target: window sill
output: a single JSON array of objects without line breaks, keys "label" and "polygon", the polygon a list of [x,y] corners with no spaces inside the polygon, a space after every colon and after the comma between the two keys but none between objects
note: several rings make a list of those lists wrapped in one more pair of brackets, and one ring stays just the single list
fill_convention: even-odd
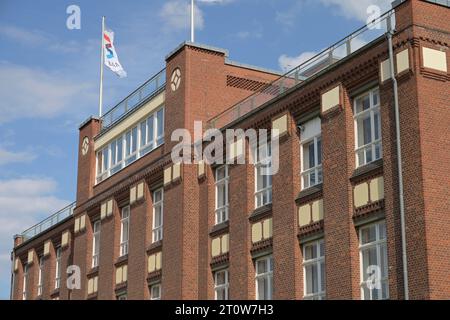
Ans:
[{"label": "window sill", "polygon": [[153,243],[149,246],[148,247],[146,251],[147,251],[147,254],[152,254],[158,252],[162,250],[163,241],[161,240]]},{"label": "window sill", "polygon": [[321,183],[316,185],[300,191],[295,200],[296,204],[298,205],[303,204],[322,197],[323,195],[323,184]]},{"label": "window sill", "polygon": [[126,264],[128,261],[128,254],[124,255],[118,258],[114,265],[116,266],[114,267],[119,267]]},{"label": "window sill", "polygon": [[249,221],[254,223],[260,221],[269,216],[272,214],[272,203],[268,204],[267,204],[254,210],[249,217]]},{"label": "window sill", "polygon": [[90,269],[92,270],[88,271],[87,276],[88,278],[97,276],[99,272],[99,267],[97,266],[92,268]]},{"label": "window sill", "polygon": [[383,171],[383,160],[382,158],[367,164],[359,167],[355,169],[351,177],[350,176],[350,181],[353,183],[358,183],[365,180],[370,179],[376,176],[381,174]]},{"label": "window sill", "polygon": [[229,220],[226,221],[215,225],[211,230],[209,234],[211,237],[215,237],[226,233],[229,231]]}]

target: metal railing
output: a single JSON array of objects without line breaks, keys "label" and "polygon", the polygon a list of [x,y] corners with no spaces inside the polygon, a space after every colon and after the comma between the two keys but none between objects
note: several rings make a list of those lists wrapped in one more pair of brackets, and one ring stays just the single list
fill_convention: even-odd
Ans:
[{"label": "metal railing", "polygon": [[102,130],[105,130],[112,126],[127,114],[138,106],[144,101],[158,92],[165,86],[166,80],[166,71],[167,70],[163,69],[147,81],[141,86],[133,92],[127,97],[106,113],[101,117],[102,126]]},{"label": "metal railing", "polygon": [[210,129],[215,128],[219,129],[225,127],[238,119],[244,115],[260,107],[271,100],[279,96],[291,88],[333,65],[340,60],[378,39],[385,34],[390,27],[395,25],[394,21],[395,17],[390,10],[376,19],[357,30],[348,36],[312,57],[271,83],[266,85],[257,92],[251,95],[220,114],[209,120],[207,125]]},{"label": "metal railing", "polygon": [[23,241],[26,241],[30,239],[47,230],[60,222],[73,215],[74,208],[76,207],[76,202],[71,203],[71,204],[52,215],[34,226],[26,230],[22,233]]}]

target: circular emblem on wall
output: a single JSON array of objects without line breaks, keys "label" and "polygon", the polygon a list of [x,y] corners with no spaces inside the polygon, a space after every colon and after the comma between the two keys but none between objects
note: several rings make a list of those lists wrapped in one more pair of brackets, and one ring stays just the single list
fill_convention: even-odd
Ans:
[{"label": "circular emblem on wall", "polygon": [[172,72],[171,79],[171,87],[172,91],[176,91],[179,87],[181,82],[181,70],[178,68],[177,68]]},{"label": "circular emblem on wall", "polygon": [[81,148],[82,154],[83,156],[86,155],[89,149],[89,139],[88,137],[84,137]]}]

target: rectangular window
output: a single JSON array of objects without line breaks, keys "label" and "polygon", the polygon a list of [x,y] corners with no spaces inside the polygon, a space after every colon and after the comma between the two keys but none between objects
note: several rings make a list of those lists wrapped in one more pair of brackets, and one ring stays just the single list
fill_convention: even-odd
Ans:
[{"label": "rectangular window", "polygon": [[301,140],[301,177],[302,189],[306,189],[315,185],[322,183],[322,153],[321,130],[321,122],[320,118],[316,118],[309,121],[302,125]]},{"label": "rectangular window", "polygon": [[153,242],[156,242],[162,240],[163,236],[163,188],[156,190],[153,193],[153,223],[152,234]]},{"label": "rectangular window", "polygon": [[356,166],[358,167],[364,165],[382,158],[381,120],[380,115],[379,88],[375,88],[354,99],[355,142],[356,141],[355,154],[356,152]]},{"label": "rectangular window", "polygon": [[321,300],[325,299],[325,269],[324,246],[324,239],[303,245],[303,262],[304,284],[304,299],[311,300]]},{"label": "rectangular window", "polygon": [[255,264],[256,270],[256,300],[271,300],[273,291],[273,256],[268,256],[263,258],[256,260]]},{"label": "rectangular window", "polygon": [[25,265],[24,268],[23,279],[23,283],[22,298],[23,300],[27,300],[27,291],[28,273],[28,269],[29,269],[28,265]]},{"label": "rectangular window", "polygon": [[254,150],[253,157],[255,160],[255,207],[258,208],[263,206],[272,202],[272,184],[271,161],[271,143],[264,143]]},{"label": "rectangular window", "polygon": [[386,242],[386,230],[385,221],[361,227],[359,231],[361,279],[361,295],[363,300],[376,300],[389,299],[388,276],[387,247]]},{"label": "rectangular window", "polygon": [[105,147],[97,152],[97,177],[96,182],[99,183],[148,153],[164,143],[164,106],[158,110],[154,112],[147,118],[139,123],[134,127],[110,143]]},{"label": "rectangular window", "polygon": [[157,130],[157,146],[162,145],[160,144],[164,143],[164,109],[161,109],[157,111],[157,124],[156,122]]},{"label": "rectangular window", "polygon": [[150,289],[151,300],[160,300],[161,298],[161,284],[155,284],[151,286]]},{"label": "rectangular window", "polygon": [[127,300],[127,295],[128,294],[125,293],[117,295],[116,299],[119,300]]},{"label": "rectangular window", "polygon": [[130,212],[130,208],[129,206],[122,208],[121,217],[121,227],[120,248],[120,256],[124,256],[124,255],[128,254],[129,233],[129,224]]},{"label": "rectangular window", "polygon": [[215,170],[215,182],[216,196],[216,200],[215,221],[217,225],[223,222],[228,221],[228,209],[229,203],[228,196],[229,180],[228,171],[228,167],[229,166],[225,165],[220,167]]},{"label": "rectangular window", "polygon": [[56,256],[55,275],[55,289],[59,289],[60,288],[61,274],[61,255],[62,251],[60,247],[58,247],[56,251]]},{"label": "rectangular window", "polygon": [[99,263],[100,243],[100,229],[101,223],[100,221],[96,221],[93,225],[93,235],[92,254],[92,268],[98,267]]},{"label": "rectangular window", "polygon": [[223,269],[225,270],[216,271],[214,274],[214,282],[215,296],[215,300],[228,300],[229,290],[229,282],[228,269]]},{"label": "rectangular window", "polygon": [[43,291],[43,275],[44,261],[42,256],[40,257],[39,258],[39,265],[38,276],[38,280],[37,295],[40,296],[42,295]]}]

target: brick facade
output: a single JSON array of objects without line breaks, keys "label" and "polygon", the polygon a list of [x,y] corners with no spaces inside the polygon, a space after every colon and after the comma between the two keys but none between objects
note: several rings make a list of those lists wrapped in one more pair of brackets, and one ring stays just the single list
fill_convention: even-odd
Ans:
[{"label": "brick facade", "polygon": [[[386,221],[389,299],[404,299],[402,265],[396,140],[392,81],[380,81],[380,63],[388,58],[387,39],[379,39],[339,62],[332,68],[288,91],[256,112],[243,116],[231,126],[238,128],[271,128],[273,119],[287,114],[287,133],[280,138],[280,169],[272,181],[272,204],[255,211],[255,172],[252,164],[229,166],[229,222],[215,227],[215,166],[206,166],[204,175],[199,177],[197,164],[181,164],[180,178],[164,185],[164,170],[172,167],[170,153],[176,142],[171,141],[171,133],[178,128],[186,128],[194,136],[194,121],[202,121],[205,131],[207,121],[272,81],[279,75],[228,62],[225,51],[187,43],[181,46],[167,57],[165,99],[165,143],[131,165],[96,185],[95,137],[100,133],[100,120],[92,118],[80,127],[80,149],[86,136],[91,145],[87,153],[78,157],[77,207],[73,216],[29,241],[16,243],[13,253],[19,262],[14,273],[13,299],[22,299],[23,275],[29,250],[34,250],[33,260],[28,269],[27,294],[30,299],[113,299],[125,292],[128,299],[151,299],[150,284],[161,283],[163,299],[214,299],[214,271],[227,265],[229,273],[229,298],[234,299],[256,299],[254,258],[271,253],[274,262],[273,299],[302,299],[305,294],[302,244],[314,238],[323,238],[325,247],[326,299],[361,299],[360,279],[359,226],[382,219]],[[450,73],[424,67],[423,46],[446,53],[447,66],[450,66],[449,29],[450,10],[446,7],[419,0],[407,0],[396,8],[396,33],[394,37],[394,55],[408,49],[409,69],[397,75],[399,99],[410,299],[450,299],[450,240],[447,234],[450,226],[449,209],[450,135],[448,125],[450,121]],[[383,158],[361,168],[356,168],[355,143],[354,98],[366,89],[379,87]],[[300,123],[314,115],[321,115],[323,183],[305,192],[301,190]],[[384,197],[361,208],[355,206],[354,190],[357,185],[383,177]],[[152,244],[153,191],[162,187],[164,191],[163,241]],[[323,199],[323,220],[299,228],[298,207]],[[130,233],[128,255],[119,258],[121,208],[130,205]],[[252,243],[252,224],[272,217],[272,238]],[[61,288],[56,291],[54,282],[56,250],[61,244],[61,234],[70,230],[70,243],[61,250]],[[339,84],[340,104],[321,113],[321,95]],[[81,267],[81,289],[69,290],[65,284],[67,277],[65,270],[71,264]],[[92,268],[93,223],[101,220],[99,267]],[[216,257],[211,256],[213,238],[229,234],[229,251]],[[39,259],[50,239],[49,253],[43,257],[43,295],[37,296]],[[144,197],[130,204],[130,189],[144,181]],[[113,198],[113,215],[100,219],[101,204]],[[149,272],[149,255],[162,255],[162,268]],[[178,68],[181,73],[181,85],[173,92],[170,81],[172,72]],[[88,295],[87,280],[98,276],[98,292]],[[127,266],[127,280],[117,284],[116,269]],[[75,219],[86,216],[85,230],[74,231]],[[250,157],[248,147],[245,156]]]}]

